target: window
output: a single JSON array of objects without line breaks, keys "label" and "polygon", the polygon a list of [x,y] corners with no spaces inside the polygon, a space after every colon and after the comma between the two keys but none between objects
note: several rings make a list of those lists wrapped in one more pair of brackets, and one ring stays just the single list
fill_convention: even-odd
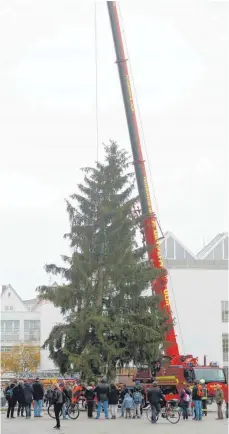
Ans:
[{"label": "window", "polygon": [[228,333],[223,333],[222,336],[222,342],[223,358],[223,362],[228,362]]},{"label": "window", "polygon": [[20,321],[18,320],[1,320],[1,342],[17,342],[19,341]]},{"label": "window", "polygon": [[206,383],[213,382],[218,382],[225,383],[225,375],[223,370],[219,368],[215,367],[217,368],[193,368],[195,375],[195,379],[199,381],[199,380],[204,379]]},{"label": "window", "polygon": [[12,296],[11,295],[10,291],[8,294],[8,297]]},{"label": "window", "polygon": [[1,352],[10,352],[12,349],[12,347],[6,346],[2,346],[0,349]]},{"label": "window", "polygon": [[229,306],[228,301],[221,301],[221,312],[222,322],[226,323],[229,322]]},{"label": "window", "polygon": [[11,310],[12,311],[13,310],[13,306],[5,306],[5,309],[6,311]]},{"label": "window", "polygon": [[40,320],[25,320],[24,323],[24,340],[28,342],[40,342]]}]

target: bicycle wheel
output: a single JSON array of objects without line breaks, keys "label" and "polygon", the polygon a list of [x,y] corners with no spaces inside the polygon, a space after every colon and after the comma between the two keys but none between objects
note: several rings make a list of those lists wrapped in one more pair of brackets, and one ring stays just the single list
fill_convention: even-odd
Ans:
[{"label": "bicycle wheel", "polygon": [[[55,419],[54,405],[52,403],[48,408],[48,414],[51,418]],[[62,414],[62,410],[60,410],[60,417]]]},{"label": "bicycle wheel", "polygon": [[[145,412],[148,420],[152,423],[152,411],[151,407],[150,407],[146,409]],[[159,417],[159,412],[156,416],[156,422],[158,421]]]},{"label": "bicycle wheel", "polygon": [[170,423],[175,424],[179,422],[180,418],[180,412],[178,410],[174,409],[171,409],[171,408],[166,411],[166,418]]},{"label": "bicycle wheel", "polygon": [[75,405],[70,405],[68,408],[67,413],[70,418],[74,420],[78,418],[79,416],[79,408],[77,404],[73,404]]}]

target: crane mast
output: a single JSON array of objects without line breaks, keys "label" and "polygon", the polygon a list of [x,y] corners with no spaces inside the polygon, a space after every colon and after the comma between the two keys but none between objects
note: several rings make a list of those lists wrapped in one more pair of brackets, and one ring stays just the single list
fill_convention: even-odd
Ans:
[{"label": "crane mast", "polygon": [[[143,157],[140,138],[133,96],[132,93],[129,73],[127,64],[119,21],[117,6],[115,1],[107,1],[107,4],[116,56],[116,61],[118,68],[119,75],[129,134],[131,144],[138,189],[141,208],[144,219],[144,231],[149,259],[154,267],[160,270],[164,270],[157,228],[157,220],[152,208],[148,183],[145,165]],[[172,358],[179,355],[179,351],[176,339],[175,331],[172,322],[172,316],[167,284],[167,274],[159,277],[152,283],[152,289],[156,294],[160,296],[160,309],[166,312],[168,316],[169,330],[166,334],[165,339],[169,345],[165,347],[165,355]]]}]

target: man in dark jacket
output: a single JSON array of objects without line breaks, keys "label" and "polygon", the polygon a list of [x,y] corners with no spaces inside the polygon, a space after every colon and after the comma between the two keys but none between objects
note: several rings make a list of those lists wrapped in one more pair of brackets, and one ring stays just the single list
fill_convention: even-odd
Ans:
[{"label": "man in dark jacket", "polygon": [[44,394],[44,389],[42,384],[40,383],[39,378],[36,378],[35,382],[33,385],[33,389],[34,407],[34,417],[41,417],[42,415],[42,406]]},{"label": "man in dark jacket", "polygon": [[98,384],[94,390],[98,397],[97,417],[95,418],[98,419],[99,419],[102,408],[103,407],[106,420],[107,419],[109,419],[108,412],[108,404],[109,390],[109,386],[107,382],[106,383],[106,378],[102,378],[101,382]]},{"label": "man in dark jacket", "polygon": [[14,409],[17,402],[17,396],[16,383],[12,383],[6,388],[5,393],[6,399],[8,403],[7,416],[8,419],[9,417],[10,415],[12,419],[13,417],[14,419]]},{"label": "man in dark jacket", "polygon": [[166,402],[165,398],[161,390],[158,386],[158,382],[154,381],[151,388],[148,391],[148,400],[151,406],[152,414],[152,423],[156,423],[158,414],[160,413],[161,406],[161,402],[167,403]]},{"label": "man in dark jacket", "polygon": [[60,429],[60,414],[62,410],[63,404],[63,393],[60,389],[59,385],[56,382],[56,385],[54,387],[53,400],[54,406],[54,410],[56,421],[56,426],[53,428],[57,429]]},{"label": "man in dark jacket", "polygon": [[19,417],[21,413],[22,418],[23,417],[24,417],[25,402],[24,401],[24,383],[23,381],[19,381],[19,383],[17,387],[16,385],[17,393],[18,407],[17,412],[17,416]]},{"label": "man in dark jacket", "polygon": [[31,406],[33,399],[33,392],[32,385],[27,381],[29,380],[25,380],[24,385],[23,391],[24,395],[24,400],[26,415],[26,419],[30,419],[31,417]]}]

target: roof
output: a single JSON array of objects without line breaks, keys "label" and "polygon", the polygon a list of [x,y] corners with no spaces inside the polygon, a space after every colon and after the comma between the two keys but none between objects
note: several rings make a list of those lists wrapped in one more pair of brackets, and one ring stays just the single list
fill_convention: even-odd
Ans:
[{"label": "roof", "polygon": [[196,259],[196,255],[189,250],[190,249],[186,247],[172,232],[168,231],[166,233],[165,231],[164,238],[160,240],[160,244],[165,240],[169,238],[170,236],[175,241],[191,256],[195,259]]},{"label": "roof", "polygon": [[228,237],[228,232],[224,232],[219,234],[215,237],[197,254],[197,258],[200,259],[204,259],[219,245],[222,241]]},{"label": "roof", "polygon": [[[26,309],[34,311],[35,310],[41,305],[51,303],[47,300],[40,300],[37,298],[30,299],[26,300],[22,300],[20,296],[18,294],[10,284],[6,285],[2,285],[2,289],[1,296],[8,290],[12,291],[24,306]],[[58,286],[57,282],[55,282],[51,285],[54,287],[56,287]]]},{"label": "roof", "polygon": [[21,302],[23,304],[24,304],[23,300],[21,298],[18,294],[10,284],[6,285],[2,285],[2,289],[1,296],[8,290],[11,290]]}]

